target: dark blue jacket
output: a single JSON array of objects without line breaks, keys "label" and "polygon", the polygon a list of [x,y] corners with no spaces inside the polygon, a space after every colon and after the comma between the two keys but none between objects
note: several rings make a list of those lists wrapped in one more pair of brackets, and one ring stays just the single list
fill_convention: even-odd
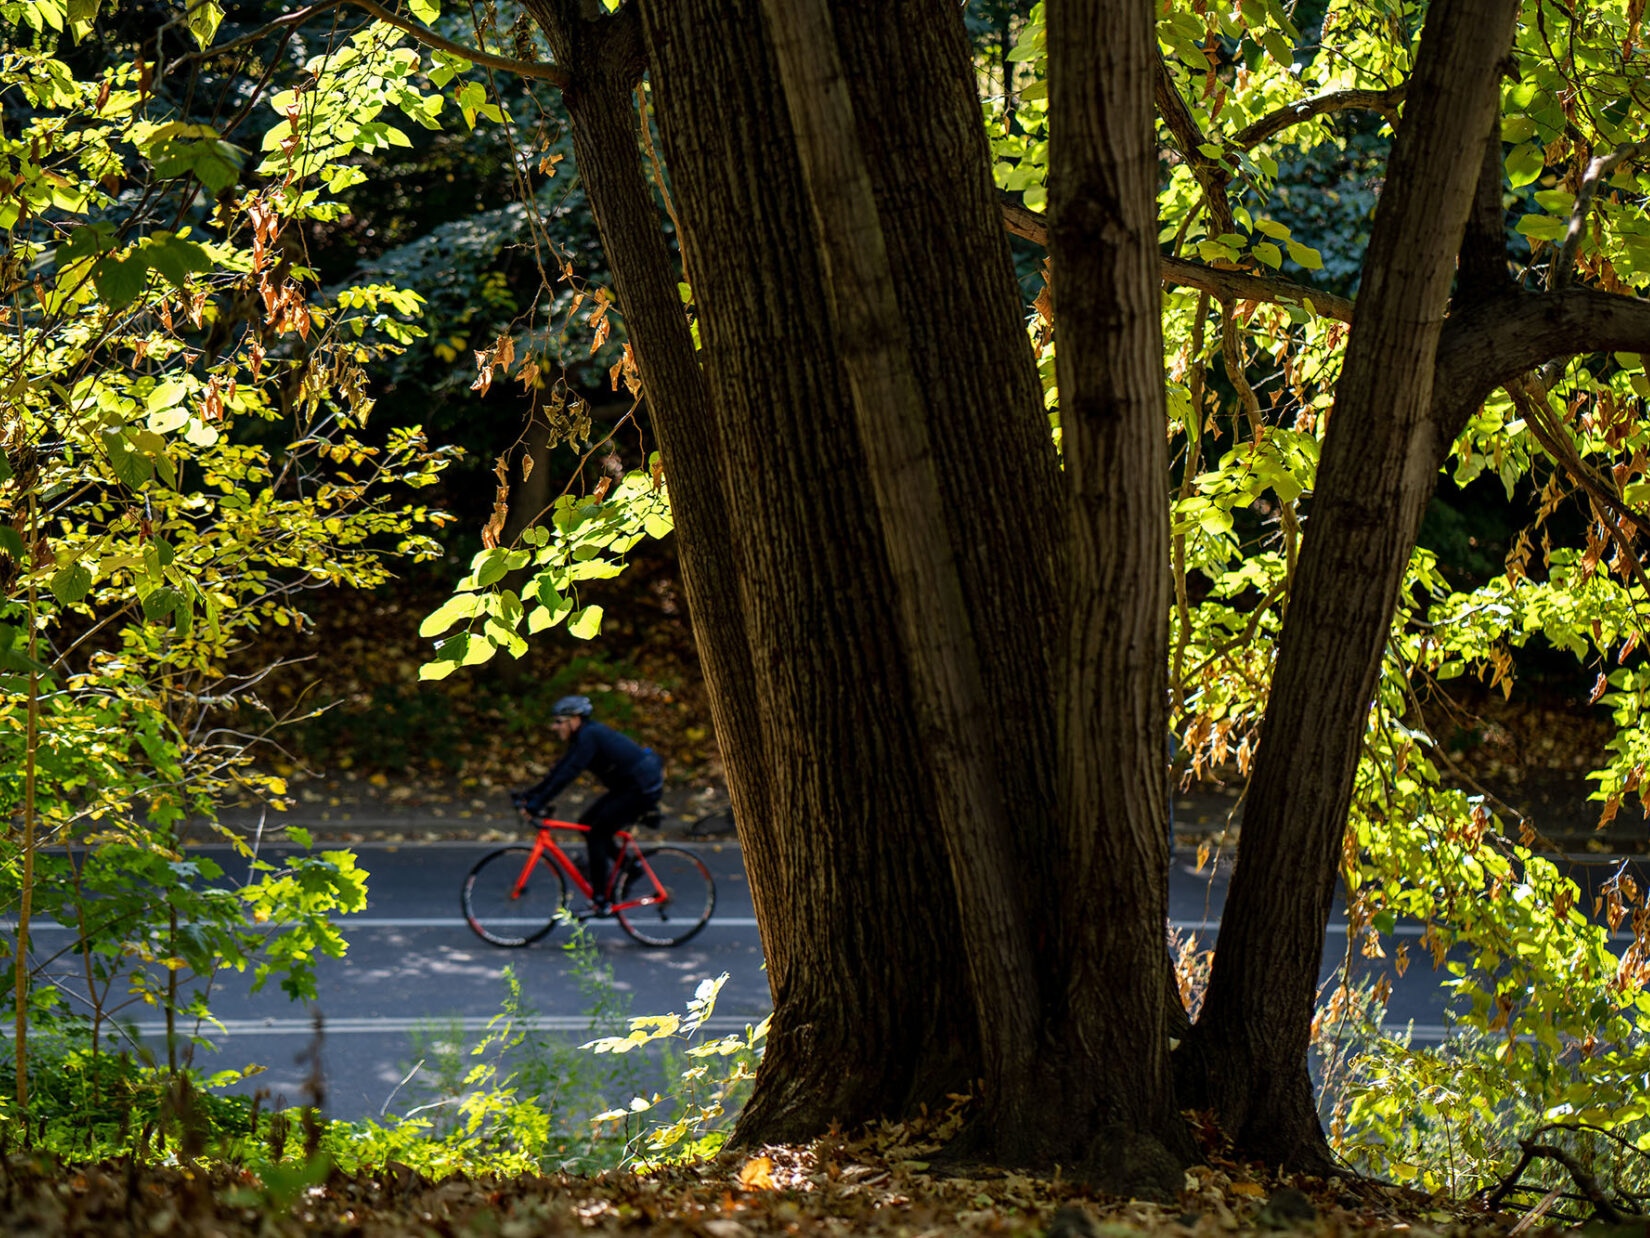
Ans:
[{"label": "dark blue jacket", "polygon": [[662,763],[658,755],[604,724],[586,720],[575,733],[566,751],[545,777],[526,792],[526,804],[531,811],[540,811],[588,768],[609,790],[654,795],[662,789]]}]

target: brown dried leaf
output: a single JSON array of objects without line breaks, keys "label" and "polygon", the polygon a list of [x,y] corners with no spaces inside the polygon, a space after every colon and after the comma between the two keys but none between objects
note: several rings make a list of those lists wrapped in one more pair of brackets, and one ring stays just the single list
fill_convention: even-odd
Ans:
[{"label": "brown dried leaf", "polygon": [[494,472],[498,482],[493,509],[483,529],[482,538],[484,547],[490,549],[499,545],[499,541],[508,513],[509,482],[507,456],[501,455],[496,462]]},{"label": "brown dried leaf", "polygon": [[743,1188],[751,1190],[771,1190],[775,1188],[772,1174],[773,1164],[772,1159],[764,1155],[748,1159],[740,1169],[738,1177],[740,1184]]},{"label": "brown dried leaf", "polygon": [[477,377],[471,386],[470,390],[479,390],[484,397],[490,388],[493,376],[493,369],[490,350],[477,350],[475,355],[478,372]]}]

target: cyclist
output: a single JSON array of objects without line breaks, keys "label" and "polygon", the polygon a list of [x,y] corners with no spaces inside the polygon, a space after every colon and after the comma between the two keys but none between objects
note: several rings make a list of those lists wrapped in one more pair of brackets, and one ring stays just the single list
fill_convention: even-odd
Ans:
[{"label": "cyclist", "polygon": [[607,913],[606,887],[615,831],[631,823],[658,804],[663,786],[660,756],[608,726],[592,720],[593,706],[588,697],[577,695],[560,698],[552,705],[552,730],[568,747],[546,776],[527,790],[513,793],[512,798],[536,818],[547,815],[552,801],[587,768],[606,786],[606,792],[583,811],[578,822],[589,827],[587,842],[589,875],[598,915]]}]

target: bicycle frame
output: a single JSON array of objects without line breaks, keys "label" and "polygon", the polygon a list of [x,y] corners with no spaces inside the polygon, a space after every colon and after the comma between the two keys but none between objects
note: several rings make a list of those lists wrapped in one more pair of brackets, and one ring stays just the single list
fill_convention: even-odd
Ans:
[{"label": "bicycle frame", "polygon": [[[511,891],[511,899],[520,898],[536,865],[541,861],[558,867],[588,901],[595,898],[595,890],[572,860],[555,841],[552,831],[561,830],[589,834],[589,826],[549,818],[535,819],[537,834],[532,851]],[[608,894],[614,891],[622,869],[627,862],[635,862],[651,884],[654,892],[644,897],[613,903],[610,910],[623,911],[658,905],[668,900],[669,895],[628,831],[617,830],[613,838],[619,845],[618,855],[609,868]]]}]

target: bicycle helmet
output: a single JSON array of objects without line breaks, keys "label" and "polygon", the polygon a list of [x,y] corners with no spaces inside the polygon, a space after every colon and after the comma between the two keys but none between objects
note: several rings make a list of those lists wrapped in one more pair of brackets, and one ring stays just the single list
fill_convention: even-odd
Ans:
[{"label": "bicycle helmet", "polygon": [[552,707],[552,715],[559,717],[589,717],[593,711],[593,707],[589,698],[581,695],[569,695],[556,700]]}]

